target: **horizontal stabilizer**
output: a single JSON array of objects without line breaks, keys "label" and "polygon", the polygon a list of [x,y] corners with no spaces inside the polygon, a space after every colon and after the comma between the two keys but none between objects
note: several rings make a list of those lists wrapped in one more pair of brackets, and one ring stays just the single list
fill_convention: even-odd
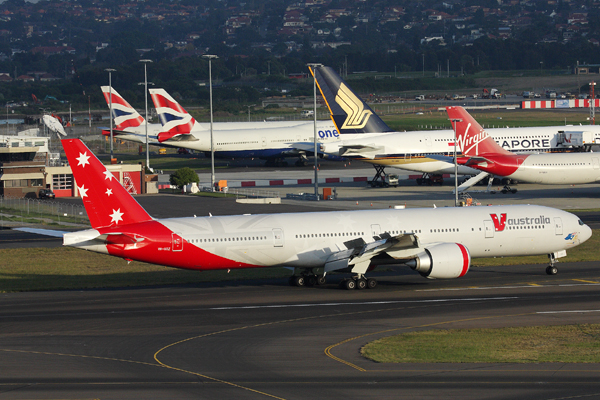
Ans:
[{"label": "horizontal stabilizer", "polygon": [[20,228],[13,228],[13,231],[14,230],[41,235],[55,237],[64,238],[62,237],[66,234],[70,232],[66,231],[62,231],[45,229],[35,228],[22,227]]},{"label": "horizontal stabilizer", "polygon": [[469,189],[476,184],[490,175],[486,172],[481,172],[477,175],[472,177],[463,183],[457,188],[458,192],[459,193],[463,192]]},{"label": "horizontal stabilizer", "polygon": [[339,151],[339,156],[344,157],[362,157],[366,158],[373,159],[379,154],[385,153],[385,148],[382,146],[377,146],[372,144],[370,145],[360,145],[346,146],[342,146]]},{"label": "horizontal stabilizer", "polygon": [[167,132],[160,132],[158,135],[158,141],[162,143],[162,142],[169,141],[185,142],[190,141],[195,141],[199,140],[196,137],[189,133]]}]

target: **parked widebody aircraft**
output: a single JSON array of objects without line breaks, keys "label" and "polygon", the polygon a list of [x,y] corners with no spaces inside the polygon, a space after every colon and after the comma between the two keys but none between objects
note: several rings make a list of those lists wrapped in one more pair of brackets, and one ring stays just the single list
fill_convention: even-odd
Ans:
[{"label": "parked widebody aircraft", "polygon": [[373,287],[378,283],[366,273],[379,265],[406,265],[427,278],[449,279],[464,276],[469,269],[472,257],[493,257],[549,254],[553,270],[556,258],[566,255],[566,250],[585,242],[591,235],[591,229],[576,216],[561,210],[531,205],[417,209],[398,209],[270,214],[157,219],[151,217],[79,139],[63,139],[62,144],[73,173],[76,185],[91,222],[92,229],[61,234],[65,245],[123,258],[179,268],[202,270],[277,267],[293,268],[295,272],[289,283],[298,286],[324,283],[326,273],[334,271],[351,273],[354,278],[341,281],[346,289]]},{"label": "parked widebody aircraft", "polygon": [[456,158],[459,164],[469,166],[493,175],[501,176],[520,181],[544,184],[579,184],[596,182],[600,181],[600,154],[592,152],[551,153],[533,154],[514,154],[500,147],[463,107],[447,107],[447,113],[455,128],[458,145],[463,155]]},{"label": "parked widebody aircraft", "polygon": [[[328,106],[341,138],[338,142],[325,143],[322,148],[325,152],[370,163],[376,167],[377,173],[375,180],[380,177],[385,167],[392,167],[427,174],[454,173],[454,164],[428,155],[454,155],[454,133],[453,129],[427,131],[395,132],[384,123],[380,118],[342,79],[331,67],[319,67],[314,70],[318,86]],[[515,128],[497,128],[488,130],[491,137],[501,146],[507,150],[516,153],[533,153],[571,150],[575,139],[585,133],[590,139],[590,143],[600,143],[600,126],[588,125],[586,126],[558,126]],[[459,168],[458,174],[477,174],[475,170],[463,166]],[[354,134],[366,131],[372,135],[367,137],[353,138],[349,134]]]},{"label": "parked widebody aircraft", "polygon": [[[314,154],[314,121],[259,121],[255,122],[221,122],[213,123],[213,149],[217,158],[256,158],[265,159],[269,165],[280,165],[286,157],[298,158],[298,164],[306,163],[308,155]],[[150,89],[149,91],[162,124],[148,124],[149,144],[160,146],[182,148],[209,153],[211,149],[210,136],[210,123],[199,123],[175,100],[163,89]],[[145,123],[144,118],[113,89],[103,85],[102,90],[108,105],[111,91],[113,98],[113,116],[116,124],[112,134],[121,139],[142,143],[146,143]],[[332,121],[317,121],[317,142],[337,141],[339,135]],[[320,153],[321,157],[337,158],[334,156]],[[106,129],[102,134],[109,135]]]}]

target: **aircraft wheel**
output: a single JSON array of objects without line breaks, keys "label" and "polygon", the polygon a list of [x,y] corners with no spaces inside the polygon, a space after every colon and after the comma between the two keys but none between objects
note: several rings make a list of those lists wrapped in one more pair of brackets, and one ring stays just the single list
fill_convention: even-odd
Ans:
[{"label": "aircraft wheel", "polygon": [[305,278],[305,285],[309,287],[312,287],[316,285],[317,281],[317,280],[316,276],[312,275],[310,275]]},{"label": "aircraft wheel", "polygon": [[377,285],[377,280],[372,278],[368,278],[370,279],[367,279],[367,288],[372,289],[374,289]]},{"label": "aircraft wheel", "polygon": [[367,280],[363,278],[356,280],[356,289],[357,289],[361,290],[366,288],[367,286]]},{"label": "aircraft wheel", "polygon": [[343,282],[343,287],[348,290],[352,290],[356,288],[356,282],[352,279],[348,279],[344,281]]},{"label": "aircraft wheel", "polygon": [[298,287],[306,286],[305,285],[305,277],[300,275],[294,277],[294,285]]},{"label": "aircraft wheel", "polygon": [[322,285],[326,284],[326,277],[322,275],[317,275],[316,278],[317,285]]},{"label": "aircraft wheel", "polygon": [[548,266],[546,269],[546,273],[549,275],[556,275],[558,271],[558,269],[554,266]]}]

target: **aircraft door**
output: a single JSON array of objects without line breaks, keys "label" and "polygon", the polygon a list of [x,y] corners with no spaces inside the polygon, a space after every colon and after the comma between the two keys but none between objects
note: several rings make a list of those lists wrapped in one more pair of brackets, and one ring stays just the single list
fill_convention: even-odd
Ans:
[{"label": "aircraft door", "polygon": [[375,224],[371,225],[371,230],[372,236],[380,236],[381,230],[380,225],[378,224]]},{"label": "aircraft door", "polygon": [[172,243],[171,250],[174,252],[179,252],[183,250],[183,239],[180,234],[174,233],[172,233]]},{"label": "aircraft door", "polygon": [[272,229],[273,233],[273,243],[274,247],[283,247],[284,245],[284,241],[283,230],[279,228]]},{"label": "aircraft door", "polygon": [[485,234],[485,238],[492,238],[494,237],[495,227],[492,220],[484,220],[484,226]]},{"label": "aircraft door", "polygon": [[555,217],[554,220],[555,234],[558,235],[562,235],[563,233],[562,219],[559,217]]},{"label": "aircraft door", "polygon": [[592,158],[593,168],[596,170],[600,169],[600,166],[599,159],[595,157]]},{"label": "aircraft door", "polygon": [[432,146],[432,142],[431,137],[427,135],[426,137],[425,135],[425,142],[428,147],[431,147]]},{"label": "aircraft door", "polygon": [[267,146],[266,137],[261,137],[261,146],[262,148],[266,148]]}]

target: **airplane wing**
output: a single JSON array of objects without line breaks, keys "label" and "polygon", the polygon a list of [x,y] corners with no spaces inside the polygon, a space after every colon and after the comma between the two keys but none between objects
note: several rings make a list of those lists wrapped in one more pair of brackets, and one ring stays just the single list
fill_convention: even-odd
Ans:
[{"label": "airplane wing", "polygon": [[339,153],[340,157],[360,157],[372,159],[375,159],[376,156],[385,152],[385,148],[383,146],[379,146],[372,144],[368,145],[345,145],[340,148]]},{"label": "airplane wing", "polygon": [[352,272],[357,273],[365,273],[370,265],[372,259],[384,252],[394,253],[403,250],[413,249],[412,252],[416,254],[415,249],[419,249],[419,245],[418,238],[413,234],[401,234],[393,237],[388,234],[384,233],[373,242],[367,243],[361,238],[350,241],[344,243],[347,248],[331,255],[325,265],[325,272],[333,271],[343,269],[350,267]]}]

